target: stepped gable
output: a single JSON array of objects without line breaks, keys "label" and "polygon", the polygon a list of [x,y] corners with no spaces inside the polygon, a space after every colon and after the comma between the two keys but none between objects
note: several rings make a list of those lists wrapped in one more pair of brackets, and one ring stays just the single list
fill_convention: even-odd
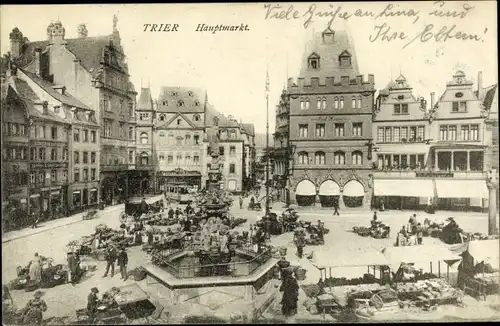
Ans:
[{"label": "stepped gable", "polygon": [[148,88],[141,88],[141,90],[139,98],[137,102],[136,109],[138,111],[153,111],[153,102],[150,89]]},{"label": "stepped gable", "polygon": [[157,111],[167,113],[204,113],[204,104],[205,92],[201,89],[189,87],[161,87],[160,93],[157,104]]}]

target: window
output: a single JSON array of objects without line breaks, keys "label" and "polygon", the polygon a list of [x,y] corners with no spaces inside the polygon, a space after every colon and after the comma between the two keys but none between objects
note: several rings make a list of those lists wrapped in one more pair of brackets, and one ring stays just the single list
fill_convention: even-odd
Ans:
[{"label": "window", "polygon": [[68,179],[68,172],[67,170],[63,170],[62,175],[62,179],[63,181],[67,181]]},{"label": "window", "polygon": [[119,126],[119,137],[121,138],[125,138],[125,134],[124,123],[120,123]]},{"label": "window", "polygon": [[200,120],[200,116],[199,115],[195,115],[194,117],[194,121],[199,121]]},{"label": "window", "polygon": [[219,147],[219,154],[220,156],[224,156],[224,147]]},{"label": "window", "polygon": [[79,152],[75,151],[74,154],[74,163],[77,164],[80,162],[79,157]]},{"label": "window", "polygon": [[112,137],[112,122],[110,120],[106,119],[105,121],[104,119],[104,136],[107,137]]},{"label": "window", "polygon": [[79,182],[80,180],[80,173],[79,169],[74,169],[74,180],[75,182]]},{"label": "window", "polygon": [[92,143],[96,143],[96,131],[91,131],[90,134],[90,138],[91,136],[90,140]]},{"label": "window", "polygon": [[316,124],[315,132],[315,136],[318,137],[324,137],[325,135],[325,124]]},{"label": "window", "polygon": [[84,151],[83,153],[83,157],[82,158],[83,164],[88,164],[88,152]]},{"label": "window", "polygon": [[351,66],[351,57],[349,56],[341,56],[340,59],[340,67],[343,68],[347,68]]},{"label": "window", "polygon": [[305,110],[308,110],[310,107],[310,103],[309,99],[306,99],[305,102]]},{"label": "window", "polygon": [[416,137],[417,127],[410,127],[410,141],[416,141]]},{"label": "window", "polygon": [[143,120],[148,120],[149,118],[149,113],[140,113],[139,115],[139,119],[145,121]]},{"label": "window", "polygon": [[425,127],[423,126],[418,126],[417,133],[417,140],[419,141],[423,141],[425,138]]},{"label": "window", "polygon": [[74,132],[74,140],[75,142],[79,142],[80,140],[80,129],[75,129]]},{"label": "window", "polygon": [[55,161],[56,159],[57,161],[57,150],[56,148],[52,148],[51,151],[51,160]]},{"label": "window", "polygon": [[362,136],[362,123],[353,123],[353,136],[359,137]]},{"label": "window", "polygon": [[334,109],[338,109],[339,107],[339,101],[338,97],[335,97],[334,100]]},{"label": "window", "polygon": [[191,158],[192,157],[188,155],[188,156],[185,157],[185,165],[190,166],[192,163]]},{"label": "window", "polygon": [[378,127],[377,132],[377,142],[382,143],[384,142],[384,128],[382,127]]},{"label": "window", "polygon": [[344,98],[342,97],[340,97],[340,103],[339,108],[342,109],[344,108]]},{"label": "window", "polygon": [[110,101],[109,101],[107,96],[103,96],[103,98],[102,103],[105,111],[111,111]]},{"label": "window", "polygon": [[199,135],[194,135],[194,141],[195,145],[199,145]]},{"label": "window", "polygon": [[95,164],[96,162],[96,152],[91,152],[90,161],[91,164]]},{"label": "window", "polygon": [[231,163],[229,166],[229,173],[233,174],[234,172],[235,174],[235,164]]},{"label": "window", "polygon": [[176,138],[176,145],[178,146],[182,145],[183,141],[183,138],[179,136]]},{"label": "window", "polygon": [[404,115],[408,114],[408,104],[404,103],[406,104],[394,104],[394,114],[397,115],[403,114]]},{"label": "window", "polygon": [[304,152],[300,152],[298,155],[298,164],[309,164],[308,153]]},{"label": "window", "polygon": [[230,148],[229,155],[232,156],[236,156],[236,147],[234,146],[230,146]]},{"label": "window", "polygon": [[140,136],[141,144],[148,144],[148,134],[146,132],[142,132]]},{"label": "window", "polygon": [[134,151],[129,151],[129,164],[133,164],[134,160]]},{"label": "window", "polygon": [[36,154],[36,148],[30,148],[30,160],[35,161],[37,159]]},{"label": "window", "polygon": [[343,137],[345,136],[344,129],[344,123],[337,123],[334,125],[335,135],[337,137]]},{"label": "window", "polygon": [[468,126],[461,126],[461,140],[470,140],[470,127]]},{"label": "window", "polygon": [[68,159],[68,149],[64,148],[62,154],[62,159],[63,161],[67,161]]},{"label": "window", "polygon": [[339,165],[344,165],[345,163],[345,153],[343,152],[339,151],[334,153],[334,164]]},{"label": "window", "polygon": [[134,129],[133,127],[129,127],[129,139],[131,140],[135,139],[134,134]]},{"label": "window", "polygon": [[187,145],[191,145],[191,135],[186,135],[185,138],[185,144]]},{"label": "window", "polygon": [[143,152],[142,154],[141,152],[140,160],[140,164],[143,165],[148,165],[149,158],[147,153]]},{"label": "window", "polygon": [[393,130],[393,141],[395,142],[399,142],[401,141],[400,136],[400,127],[394,127]]},{"label": "window", "polygon": [[46,137],[46,127],[44,126],[40,126],[41,131],[40,134],[41,138],[45,139]]},{"label": "window", "polygon": [[362,152],[358,151],[354,151],[352,154],[352,164],[355,165],[362,165],[363,163],[363,156]]},{"label": "window", "polygon": [[39,172],[38,175],[38,181],[40,185],[46,184],[45,183],[45,173],[43,172]]},{"label": "window", "polygon": [[182,107],[184,104],[185,103],[181,100],[179,100],[177,104],[178,104],[179,107]]},{"label": "window", "polygon": [[311,69],[319,69],[320,66],[319,57],[314,53],[309,57],[308,62],[308,68]]},{"label": "window", "polygon": [[317,103],[316,107],[317,109],[321,109],[321,105],[322,101],[321,98],[317,98]]},{"label": "window", "polygon": [[56,139],[58,138],[57,131],[57,127],[52,127],[51,130],[51,137],[52,139]]},{"label": "window", "polygon": [[133,103],[131,102],[129,102],[128,105],[129,116],[132,117],[134,116],[134,110]]},{"label": "window", "polygon": [[325,153],[323,152],[316,152],[315,155],[315,162],[313,162],[317,165],[324,165],[326,164]]},{"label": "window", "polygon": [[176,163],[177,165],[181,165],[182,163],[182,156],[181,154],[177,154],[176,159]]},{"label": "window", "polygon": [[88,136],[88,130],[84,129],[83,132],[83,140],[84,142],[88,142],[89,141]]},{"label": "window", "polygon": [[352,101],[351,106],[352,108],[356,108],[357,102],[355,97],[352,97]]},{"label": "window", "polygon": [[91,171],[91,179],[92,181],[96,180],[96,168],[92,168]]},{"label": "window", "polygon": [[406,127],[401,127],[401,140],[404,142],[408,140],[408,128]]},{"label": "window", "polygon": [[163,115],[164,114],[160,115],[160,121],[164,121],[165,120],[165,116]]},{"label": "window", "polygon": [[181,119],[177,119],[177,125],[181,125]]},{"label": "window", "polygon": [[467,102],[463,101],[456,101],[458,102],[453,102],[452,107],[452,112],[467,112]]},{"label": "window", "polygon": [[470,140],[476,141],[474,140],[479,140],[479,125],[471,125],[470,128]]},{"label": "window", "polygon": [[357,108],[360,109],[362,108],[362,99],[360,95],[357,99]]},{"label": "window", "polygon": [[299,137],[303,138],[307,138],[308,136],[308,125],[306,124],[299,124]]},{"label": "window", "polygon": [[119,102],[120,111],[120,115],[124,115],[125,111],[124,113],[125,106],[124,108],[124,103],[123,99],[120,99]]},{"label": "window", "polygon": [[50,176],[51,174],[51,183],[55,183],[57,180],[57,172],[54,170],[52,170]]},{"label": "window", "polygon": [[172,165],[173,163],[173,155],[168,155],[167,158],[167,164]]},{"label": "window", "polygon": [[84,168],[86,169],[83,169],[83,181],[88,181],[88,169]]},{"label": "window", "polygon": [[325,110],[326,108],[327,103],[325,98],[323,98],[322,103],[321,109]]},{"label": "window", "polygon": [[193,161],[194,165],[199,166],[200,164],[200,159],[198,155],[196,155],[193,157]]},{"label": "window", "polygon": [[46,159],[46,153],[45,148],[39,148],[39,160],[41,161],[45,161]]},{"label": "window", "polygon": [[34,186],[36,182],[36,175],[33,171],[31,174],[30,172],[30,184]]},{"label": "window", "polygon": [[391,137],[392,132],[391,127],[386,127],[385,130],[385,137],[384,141],[387,142],[392,142],[392,137]]}]

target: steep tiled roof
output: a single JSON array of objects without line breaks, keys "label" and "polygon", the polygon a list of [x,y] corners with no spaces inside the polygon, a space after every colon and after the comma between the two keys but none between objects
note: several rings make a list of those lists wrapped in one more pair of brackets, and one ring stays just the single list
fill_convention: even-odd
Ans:
[{"label": "steep tiled roof", "polygon": [[[97,36],[95,37],[88,37],[72,39],[65,39],[67,49],[74,54],[76,58],[80,60],[83,67],[88,71],[92,73],[96,72],[99,68],[103,53],[103,50],[109,43],[111,36]],[[28,64],[34,60],[35,56],[35,49],[39,48],[45,50],[49,44],[48,40],[40,41],[30,42],[24,45],[22,49],[22,55],[18,58],[15,61],[23,66]]]},{"label": "steep tiled roof", "polygon": [[188,87],[162,87],[158,98],[157,109],[158,112],[175,113],[204,113],[205,92],[200,89]]},{"label": "steep tiled roof", "polygon": [[75,107],[87,110],[91,110],[90,108],[69,94],[65,92],[65,94],[63,95],[53,88],[55,85],[43,79],[35,74],[20,69],[26,76],[32,80],[38,85],[47,93],[54,98],[62,103],[72,107]]},{"label": "steep tiled roof", "polygon": [[149,88],[141,88],[139,99],[137,103],[136,108],[138,111],[152,111],[153,109],[153,102],[150,90]]},{"label": "steep tiled roof", "polygon": [[242,127],[245,133],[251,136],[255,136],[255,134],[254,125],[249,123],[244,123],[243,122]]},{"label": "steep tiled roof", "polygon": [[[323,36],[323,32],[318,33],[314,33],[313,37],[306,43],[305,50],[302,59],[302,65],[299,77],[308,79],[313,77],[317,77],[324,80],[327,77],[335,77],[340,79],[341,76],[349,76],[354,79],[357,75],[360,75],[354,45],[347,32],[343,30],[335,30],[333,36],[333,41],[327,41],[328,34],[325,34],[325,39]],[[340,68],[339,56],[345,52],[346,50],[351,56],[351,68]],[[308,69],[308,59],[313,53],[320,57],[319,69]],[[331,33],[331,30],[324,31]]]},{"label": "steep tiled roof", "polygon": [[486,111],[490,111],[491,110],[491,106],[494,100],[498,87],[498,85],[496,84],[486,88],[485,97],[484,95],[483,105]]},{"label": "steep tiled roof", "polygon": [[15,87],[15,88],[18,94],[22,97],[33,101],[37,101],[40,100],[39,98],[33,91],[26,81],[23,80],[19,78],[15,78],[13,79]]},{"label": "steep tiled roof", "polygon": [[217,117],[219,121],[218,122],[218,126],[221,127],[238,127],[240,126],[238,122],[234,120],[232,120],[228,117],[216,110],[212,105],[208,104],[207,103],[207,107],[205,119],[205,126],[212,126],[214,117]]},{"label": "steep tiled roof", "polygon": [[25,106],[30,116],[51,121],[62,123],[69,123],[69,122],[61,118],[49,110],[46,115],[45,115],[34,107],[34,103],[30,100],[29,99],[21,98],[21,99]]}]

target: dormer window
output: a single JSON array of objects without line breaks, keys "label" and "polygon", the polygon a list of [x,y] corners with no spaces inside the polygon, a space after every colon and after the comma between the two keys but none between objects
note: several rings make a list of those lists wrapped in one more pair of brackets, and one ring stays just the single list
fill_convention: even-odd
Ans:
[{"label": "dormer window", "polygon": [[199,115],[195,115],[194,117],[194,121],[199,121],[200,120],[200,116]]},{"label": "dormer window", "polygon": [[322,35],[323,39],[323,43],[328,44],[332,44],[334,40],[334,36],[335,32],[329,28],[326,28],[328,29],[324,31]]},{"label": "dormer window", "polygon": [[60,106],[54,106],[54,111],[56,114],[60,113]]},{"label": "dormer window", "polygon": [[165,120],[165,116],[164,115],[160,115],[160,121],[164,121]]},{"label": "dormer window", "polygon": [[172,92],[171,95],[173,96],[177,96],[177,93],[176,92]]},{"label": "dormer window", "polygon": [[188,93],[188,96],[192,97],[193,95],[193,94],[190,90]]},{"label": "dormer window", "polygon": [[351,67],[351,54],[346,50],[339,55],[339,63],[341,68],[347,68]]},{"label": "dormer window", "polygon": [[195,101],[194,104],[197,108],[198,107],[200,103],[197,101]]},{"label": "dormer window", "polygon": [[309,56],[308,61],[308,68],[311,69],[319,69],[320,67],[320,57],[315,53],[313,53]]},{"label": "dormer window", "polygon": [[461,92],[457,92],[455,95],[456,98],[460,98],[463,97],[463,93]]},{"label": "dormer window", "polygon": [[164,101],[166,100],[162,101],[162,105],[164,106],[168,106],[168,101]]},{"label": "dormer window", "polygon": [[183,101],[179,100],[181,101],[178,101],[178,106],[181,107],[184,105]]}]

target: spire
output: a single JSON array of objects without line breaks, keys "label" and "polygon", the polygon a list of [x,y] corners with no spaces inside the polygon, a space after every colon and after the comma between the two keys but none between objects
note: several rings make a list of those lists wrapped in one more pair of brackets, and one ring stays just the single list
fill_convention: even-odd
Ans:
[{"label": "spire", "polygon": [[113,32],[117,32],[118,31],[117,28],[118,18],[117,14],[114,14],[113,17]]}]

